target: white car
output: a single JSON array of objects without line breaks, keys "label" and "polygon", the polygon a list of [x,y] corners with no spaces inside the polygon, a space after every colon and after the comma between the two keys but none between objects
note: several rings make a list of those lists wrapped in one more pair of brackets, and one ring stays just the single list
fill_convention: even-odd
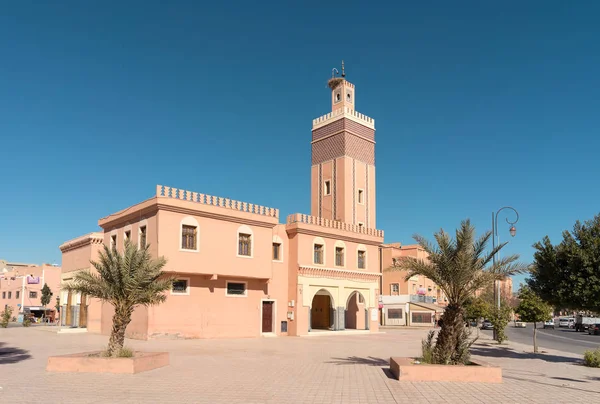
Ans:
[{"label": "white car", "polygon": [[550,328],[554,329],[555,327],[554,321],[553,320],[549,320],[544,322],[544,329],[549,328]]},{"label": "white car", "polygon": [[571,328],[574,327],[575,319],[573,318],[560,318],[559,321],[559,327]]}]

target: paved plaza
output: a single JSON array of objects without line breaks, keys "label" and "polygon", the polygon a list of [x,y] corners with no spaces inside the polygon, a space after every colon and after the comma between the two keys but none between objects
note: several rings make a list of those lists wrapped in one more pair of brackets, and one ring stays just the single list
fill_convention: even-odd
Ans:
[{"label": "paved plaza", "polygon": [[19,403],[49,402],[56,403],[364,403],[500,403],[593,402],[600,399],[600,371],[573,364],[578,355],[549,352],[538,358],[526,352],[531,347],[515,344],[499,348],[484,341],[473,348],[489,362],[502,365],[504,369],[504,384],[430,383],[397,382],[389,377],[388,360],[390,356],[408,356],[419,354],[421,338],[425,336],[427,330],[383,330],[379,334],[216,340],[127,341],[126,345],[136,349],[171,352],[171,363],[169,367],[134,375],[86,374],[64,374],[46,373],[45,367],[48,356],[95,350],[107,344],[107,337],[90,334],[57,334],[48,327],[0,329],[0,403]]}]

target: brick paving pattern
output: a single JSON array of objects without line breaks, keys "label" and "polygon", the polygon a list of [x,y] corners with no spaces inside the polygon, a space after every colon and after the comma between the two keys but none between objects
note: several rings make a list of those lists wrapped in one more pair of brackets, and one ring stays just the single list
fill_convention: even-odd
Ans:
[{"label": "brick paving pattern", "polygon": [[549,351],[541,360],[524,352],[528,347],[512,344],[507,347],[488,346],[485,341],[474,348],[476,352],[484,354],[486,361],[504,366],[504,384],[420,383],[399,382],[388,377],[388,360],[390,356],[409,356],[418,354],[421,340],[427,330],[389,330],[375,335],[358,335],[217,340],[127,341],[129,347],[151,351],[169,351],[171,356],[171,366],[135,375],[81,374],[58,374],[45,372],[47,356],[95,350],[107,344],[107,337],[90,334],[57,334],[41,328],[20,328],[0,329],[0,403],[31,403],[44,401],[56,403],[340,403],[533,403],[586,401],[593,402],[600,400],[600,370],[573,365],[578,356]]}]

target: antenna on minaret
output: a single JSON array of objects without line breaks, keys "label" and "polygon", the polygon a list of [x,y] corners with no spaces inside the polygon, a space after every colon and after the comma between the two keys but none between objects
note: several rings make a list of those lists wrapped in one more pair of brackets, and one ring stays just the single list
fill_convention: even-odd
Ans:
[{"label": "antenna on minaret", "polygon": [[341,64],[342,72],[341,76],[344,77],[345,77],[345,73],[344,60],[342,60],[342,66]]}]

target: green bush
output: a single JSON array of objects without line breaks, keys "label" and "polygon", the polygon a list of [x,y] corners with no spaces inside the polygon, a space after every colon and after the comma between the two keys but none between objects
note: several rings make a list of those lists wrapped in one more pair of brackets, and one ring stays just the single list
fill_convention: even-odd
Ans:
[{"label": "green bush", "polygon": [[597,368],[600,368],[600,348],[595,349],[597,350],[591,351],[585,351],[584,356],[584,362],[585,366]]},{"label": "green bush", "polygon": [[12,307],[8,306],[7,306],[0,316],[0,326],[3,328],[7,328],[12,315]]},{"label": "green bush", "polygon": [[27,317],[26,316],[23,320],[22,326],[23,325],[25,327],[29,327],[31,324],[31,320]]},{"label": "green bush", "polygon": [[433,355],[433,350],[434,346],[433,344],[433,340],[435,333],[434,331],[429,331],[427,338],[422,340],[422,355],[420,359],[422,363],[432,364],[434,360]]},{"label": "green bush", "polygon": [[[121,358],[130,358],[134,356],[134,351],[128,347],[124,347],[119,350],[115,351],[114,355],[112,357]],[[104,351],[103,350],[100,354],[101,357],[110,357],[112,356],[108,353],[108,350]]]}]

